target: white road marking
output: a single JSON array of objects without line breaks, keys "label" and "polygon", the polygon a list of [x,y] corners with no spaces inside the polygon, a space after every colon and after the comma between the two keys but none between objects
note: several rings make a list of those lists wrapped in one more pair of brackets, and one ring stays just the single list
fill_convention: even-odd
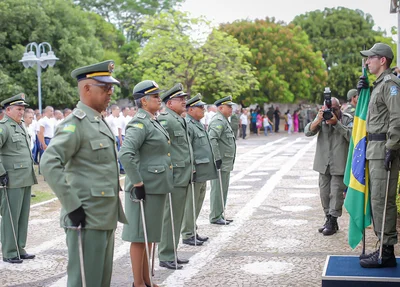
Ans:
[{"label": "white road marking", "polygon": [[[188,281],[199,272],[217,256],[221,250],[249,219],[260,205],[266,200],[269,195],[283,178],[306,152],[309,148],[315,144],[316,139],[313,139],[296,154],[291,160],[286,162],[267,182],[247,204],[236,214],[234,224],[224,228],[219,235],[210,241],[207,246],[190,258],[191,264],[187,266],[182,270],[172,273],[163,283],[163,285],[177,287],[186,285],[185,283]],[[285,270],[290,270],[289,266],[285,265]],[[283,147],[288,149],[288,144]],[[263,266],[260,270],[266,270]],[[241,175],[244,176],[245,172]],[[278,263],[277,261],[272,264]],[[277,149],[281,150],[282,148]]]}]

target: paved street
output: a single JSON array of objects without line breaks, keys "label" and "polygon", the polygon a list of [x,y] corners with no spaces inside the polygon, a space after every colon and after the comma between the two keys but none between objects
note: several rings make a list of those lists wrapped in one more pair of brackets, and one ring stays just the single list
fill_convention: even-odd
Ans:
[{"label": "paved street", "polygon": [[[320,205],[318,187],[318,174],[312,170],[316,142],[314,138],[307,138],[302,134],[289,135],[283,133],[268,135],[252,136],[247,140],[238,139],[238,153],[231,179],[226,215],[235,221],[227,226],[210,225],[208,221],[209,207],[209,188],[198,225],[200,235],[209,236],[210,240],[202,246],[194,247],[180,244],[178,251],[179,257],[190,259],[190,263],[181,270],[175,271],[158,267],[158,258],[156,261],[154,281],[162,286],[296,286],[320,286],[322,270],[328,254],[360,254],[360,249],[352,251],[347,244],[348,217],[346,211],[339,220],[340,230],[338,234],[325,237],[317,231],[324,219]],[[0,261],[0,286],[66,286],[67,253],[64,232],[59,226],[59,201],[32,207],[29,230],[27,252],[36,254],[36,260],[25,260],[23,264],[7,264]],[[129,244],[121,240],[122,225],[116,230],[116,238],[112,286],[130,286],[133,282],[129,256]],[[370,252],[376,243],[370,228],[367,232],[367,247]],[[124,199],[123,191],[120,198]]]}]

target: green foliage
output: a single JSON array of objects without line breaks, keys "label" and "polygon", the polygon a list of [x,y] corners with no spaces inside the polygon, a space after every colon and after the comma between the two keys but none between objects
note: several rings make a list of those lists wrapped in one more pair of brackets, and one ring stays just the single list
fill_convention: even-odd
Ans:
[{"label": "green foliage", "polygon": [[200,32],[193,27],[207,27],[211,29],[208,23],[203,19],[190,19],[185,13],[176,12],[174,13],[162,13],[155,17],[148,17],[143,24],[141,32],[144,36],[150,38],[140,52],[140,57],[136,60],[136,65],[127,67],[130,72],[140,71],[142,78],[155,80],[161,86],[167,88],[178,82],[182,83],[189,94],[201,92],[208,100],[217,99],[224,95],[230,94],[235,98],[250,88],[258,84],[253,74],[253,69],[246,59],[252,56],[246,47],[240,45],[237,40],[223,32],[214,29],[206,38],[204,43],[190,36]]},{"label": "green foliage", "polygon": [[[77,67],[103,60],[105,56],[116,55],[113,51],[124,44],[123,36],[110,24],[101,19],[98,15],[86,12],[75,6],[70,1],[60,0],[2,0],[0,4],[0,25],[2,29],[0,33],[0,63],[2,63],[2,72],[0,72],[0,82],[4,83],[0,92],[0,100],[11,96],[17,92],[24,91],[28,96],[28,100],[33,106],[37,106],[37,84],[36,67],[25,69],[22,64],[18,62],[21,58],[27,44],[31,42],[47,42],[51,44],[56,55],[59,59],[53,68],[49,67],[42,71],[42,106],[51,105],[58,107],[72,106],[78,99],[78,94],[76,88],[76,80],[71,78],[70,72]],[[103,48],[107,48],[106,53]]]},{"label": "green foliage", "polygon": [[[329,73],[328,84],[332,91],[332,95],[344,99],[349,89],[355,88],[358,78],[361,74],[361,56],[358,51],[365,49],[369,49],[376,42],[385,40],[390,42],[389,38],[384,37],[381,31],[373,31],[374,22],[371,15],[365,14],[360,10],[353,10],[342,7],[336,8],[327,8],[322,11],[318,10],[306,13],[295,17],[292,23],[301,27],[307,33],[315,51],[322,51],[322,55],[329,69]],[[319,100],[322,102],[322,92]]]},{"label": "green foliage", "polygon": [[322,60],[321,53],[313,51],[307,36],[300,28],[293,25],[285,25],[282,23],[275,23],[275,19],[264,19],[266,20],[246,21],[237,21],[230,24],[221,25],[220,29],[228,33],[238,39],[239,43],[248,46],[253,56],[248,60],[257,68],[256,75],[259,82],[259,91],[249,91],[242,95],[241,99],[248,103],[252,103],[256,102],[261,103],[272,101],[277,102],[295,102],[301,100],[313,100],[316,92],[322,89],[326,79],[325,65]]}]

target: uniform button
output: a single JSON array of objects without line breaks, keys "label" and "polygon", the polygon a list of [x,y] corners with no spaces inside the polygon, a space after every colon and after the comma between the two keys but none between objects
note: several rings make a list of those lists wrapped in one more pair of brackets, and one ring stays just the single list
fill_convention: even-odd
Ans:
[{"label": "uniform button", "polygon": [[22,167],[22,165],[19,166]]},{"label": "uniform button", "polygon": [[156,169],[155,172],[158,172]]},{"label": "uniform button", "polygon": [[170,141],[168,141],[168,144],[170,144]]},{"label": "uniform button", "polygon": [[104,144],[100,143],[100,147],[103,147],[103,145]]},{"label": "uniform button", "polygon": [[103,190],[101,193],[101,195],[104,195],[105,194]]},{"label": "uniform button", "polygon": [[170,165],[170,169],[174,168],[172,167],[174,166]]},{"label": "uniform button", "polygon": [[166,154],[170,157],[170,153]]}]

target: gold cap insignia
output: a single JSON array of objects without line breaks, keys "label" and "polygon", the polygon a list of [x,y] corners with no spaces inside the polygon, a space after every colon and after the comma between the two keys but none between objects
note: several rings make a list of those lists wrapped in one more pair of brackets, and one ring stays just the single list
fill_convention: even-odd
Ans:
[{"label": "gold cap insignia", "polygon": [[113,62],[110,62],[108,66],[108,70],[111,74],[113,72],[115,67]]}]

